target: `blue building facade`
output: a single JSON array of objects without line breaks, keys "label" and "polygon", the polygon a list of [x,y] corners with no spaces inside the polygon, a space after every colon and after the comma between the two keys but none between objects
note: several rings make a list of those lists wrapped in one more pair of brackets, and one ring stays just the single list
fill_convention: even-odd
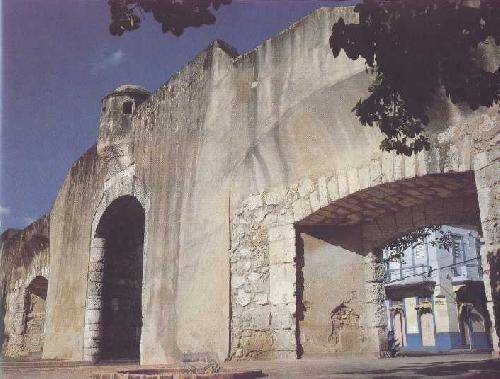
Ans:
[{"label": "blue building facade", "polygon": [[[482,350],[491,350],[490,331],[490,322],[486,306],[486,300],[482,276],[478,231],[461,227],[443,226],[438,230],[433,232],[419,243],[405,250],[399,259],[388,260],[392,252],[386,248],[384,255],[387,261],[385,269],[385,289],[387,298],[386,303],[389,330],[393,331],[402,351],[446,352],[457,349]],[[443,233],[447,234],[448,246],[442,246],[436,242]]]}]

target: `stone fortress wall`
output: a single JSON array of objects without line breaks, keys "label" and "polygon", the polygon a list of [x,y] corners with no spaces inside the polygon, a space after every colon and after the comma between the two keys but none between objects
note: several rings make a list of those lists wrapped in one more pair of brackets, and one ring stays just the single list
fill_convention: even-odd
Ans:
[{"label": "stone fortress wall", "polygon": [[[379,310],[383,295],[377,249],[403,232],[435,222],[481,223],[486,283],[489,291],[489,265],[498,255],[498,108],[481,109],[473,113],[442,100],[433,112],[431,151],[407,158],[379,151],[380,133],[360,125],[350,109],[365,94],[371,79],[362,60],[353,62],[343,54],[334,59],[328,45],[332,24],[341,17],[354,23],[353,8],[322,8],[245,54],[239,56],[229,45],[217,40],[150,96],[136,86],[122,86],[102,100],[99,140],[71,168],[57,196],[50,215],[50,278],[48,287],[43,357],[76,360],[89,359],[101,337],[94,333],[100,322],[94,299],[101,298],[98,270],[99,256],[96,228],[105,212],[116,200],[125,196],[135,197],[144,209],[142,312],[140,359],[143,364],[164,363],[191,356],[208,355],[221,359],[290,358],[309,353],[342,353],[349,340],[357,347],[355,353],[375,354],[385,327]],[[491,316],[495,294],[487,293]],[[346,266],[355,278],[345,281]],[[346,330],[339,334],[333,325],[342,325]],[[315,295],[327,294],[325,305]],[[338,285],[336,294],[327,290]],[[499,59],[497,50],[490,59]],[[313,285],[314,278],[323,280]]]},{"label": "stone fortress wall", "polygon": [[49,277],[49,216],[44,216],[22,230],[7,229],[1,236],[0,249],[0,283],[1,287],[0,322],[0,345],[2,354],[11,357],[31,356],[41,358],[44,342],[44,330],[46,309],[47,281]]}]

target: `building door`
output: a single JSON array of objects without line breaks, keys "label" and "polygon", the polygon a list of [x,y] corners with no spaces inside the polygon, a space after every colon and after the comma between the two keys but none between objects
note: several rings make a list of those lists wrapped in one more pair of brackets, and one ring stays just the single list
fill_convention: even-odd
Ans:
[{"label": "building door", "polygon": [[459,325],[462,343],[462,345],[466,348],[470,349],[471,347],[471,333],[470,322],[468,317],[468,313],[469,313],[467,305],[461,305],[460,313],[459,318]]},{"label": "building door", "polygon": [[400,311],[395,314],[393,319],[394,337],[396,341],[399,345],[399,347],[403,347],[407,345],[406,342],[406,334],[405,330],[406,326],[406,321],[403,313]]},{"label": "building door", "polygon": [[420,320],[422,340],[422,345],[425,347],[435,346],[435,330],[433,314],[430,312],[426,312],[421,315]]}]

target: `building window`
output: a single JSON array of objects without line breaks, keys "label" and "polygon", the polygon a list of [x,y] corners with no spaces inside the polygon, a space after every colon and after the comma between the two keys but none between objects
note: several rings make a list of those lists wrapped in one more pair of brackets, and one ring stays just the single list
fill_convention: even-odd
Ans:
[{"label": "building window", "polygon": [[123,114],[132,114],[133,106],[133,102],[129,101],[123,103]]},{"label": "building window", "polygon": [[458,276],[462,275],[462,268],[464,265],[465,260],[466,262],[464,245],[462,237],[457,235],[452,236],[453,241],[452,245],[453,263],[453,272],[454,276]]}]

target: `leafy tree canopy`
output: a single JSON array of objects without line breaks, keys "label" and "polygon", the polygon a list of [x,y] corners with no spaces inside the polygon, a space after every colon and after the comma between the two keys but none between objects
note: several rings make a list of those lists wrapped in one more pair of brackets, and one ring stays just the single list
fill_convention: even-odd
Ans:
[{"label": "leafy tree canopy", "polygon": [[212,10],[218,10],[220,6],[231,3],[231,0],[109,0],[108,3],[110,8],[111,18],[111,22],[109,26],[109,30],[112,35],[120,36],[126,31],[131,31],[139,28],[145,13],[152,13],[154,19],[161,24],[162,32],[166,33],[170,32],[174,35],[179,36],[183,34],[184,30],[189,27],[199,27],[203,25],[213,24],[216,20]]},{"label": "leafy tree canopy", "polygon": [[353,110],[363,125],[377,126],[385,136],[380,149],[407,155],[429,148],[429,142],[423,131],[429,120],[428,111],[442,88],[453,103],[466,103],[474,110],[481,106],[489,106],[500,101],[500,69],[490,73],[481,67],[478,46],[482,42],[500,44],[500,0],[469,1],[447,0],[390,1],[376,0],[365,0],[354,8],[359,15],[359,24],[346,24],[342,18],[333,26],[330,45],[335,58],[343,49],[350,59],[365,58],[368,70],[375,74],[375,79],[369,89],[370,95],[356,104]]}]

